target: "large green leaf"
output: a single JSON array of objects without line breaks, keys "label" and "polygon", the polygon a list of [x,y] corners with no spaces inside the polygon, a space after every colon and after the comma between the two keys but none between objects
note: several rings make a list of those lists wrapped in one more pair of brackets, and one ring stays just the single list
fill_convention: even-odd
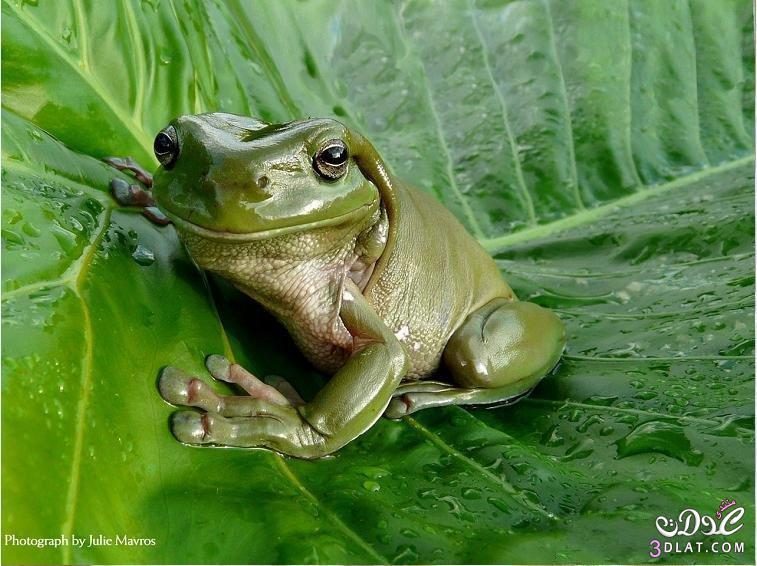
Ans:
[{"label": "large green leaf", "polygon": [[[725,497],[747,508],[741,531],[723,540],[745,543],[744,552],[663,555],[666,562],[750,562],[754,554],[753,215],[754,36],[750,0],[348,2],[313,0],[307,2],[179,1],[65,2],[2,1],[3,195],[3,538],[98,535],[155,538],[154,546],[35,547],[3,544],[4,562],[147,563],[175,562],[348,563],[645,562],[658,515],[674,517],[687,506],[711,516]],[[204,280],[179,245],[172,227],[156,228],[136,212],[117,207],[106,191],[113,172],[96,158],[130,154],[152,167],[151,137],[176,114],[228,110],[279,121],[311,115],[337,117],[369,135],[397,173],[440,198],[492,253],[520,296],[557,310],[569,325],[569,348],[559,372],[515,407],[492,410],[435,409],[394,423],[384,420],[332,458],[306,463],[262,451],[194,449],[175,443],[166,426],[171,408],[161,401],[154,386],[159,367],[170,363],[201,374],[203,357],[224,350],[259,374],[286,374],[307,394],[323,384],[270,317],[219,280]]]}]

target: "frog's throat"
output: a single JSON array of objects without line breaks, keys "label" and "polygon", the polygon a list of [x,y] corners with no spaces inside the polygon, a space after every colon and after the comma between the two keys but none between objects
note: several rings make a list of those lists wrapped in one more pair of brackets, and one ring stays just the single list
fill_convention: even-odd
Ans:
[{"label": "frog's throat", "polygon": [[365,204],[349,212],[334,217],[303,224],[245,233],[212,230],[186,220],[164,209],[160,209],[174,224],[181,231],[188,232],[209,240],[229,242],[243,242],[267,239],[284,234],[314,230],[319,228],[350,223],[357,219],[370,213],[380,203],[378,198],[370,203]]}]

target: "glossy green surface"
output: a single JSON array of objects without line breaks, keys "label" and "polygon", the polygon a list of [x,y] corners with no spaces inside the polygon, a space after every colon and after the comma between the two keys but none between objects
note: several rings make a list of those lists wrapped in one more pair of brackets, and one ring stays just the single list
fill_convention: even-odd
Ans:
[{"label": "glossy green surface", "polygon": [[[666,562],[752,562],[754,553],[753,286],[753,34],[750,2],[449,2],[433,8],[426,3],[244,2],[43,3],[3,2],[3,534],[154,537],[157,545],[66,548],[2,547],[3,562],[261,562],[266,563],[645,562],[656,519],[690,507],[711,515],[726,496],[746,505],[744,527],[730,539],[746,541],[746,555],[696,554],[667,557]],[[205,283],[178,246],[172,228],[158,229],[137,213],[118,209],[106,193],[112,171],[91,157],[130,154],[148,165],[152,135],[178,114],[224,110],[279,121],[305,116],[337,117],[368,135],[397,173],[439,197],[491,251],[520,297],[557,310],[568,324],[570,349],[560,372],[517,406],[495,410],[434,409],[396,423],[384,420],[333,458],[315,462],[285,460],[268,452],[190,449],[173,441],[166,425],[171,408],[157,396],[154,379],[167,362],[200,373],[203,355],[232,347],[238,360],[258,374],[283,373],[310,395],[322,382],[269,317],[219,282],[211,281],[223,324],[219,323]]]},{"label": "glossy green surface", "polygon": [[180,141],[180,152],[177,159],[168,168],[160,167],[154,177],[156,203],[164,211],[201,227],[224,233],[247,234],[334,221],[361,208],[377,205],[379,198],[378,190],[368,181],[357,167],[351,167],[343,179],[333,182],[324,179],[313,169],[312,156],[329,140],[350,138],[343,124],[330,120],[301,121],[294,124],[265,124],[256,119],[216,113],[191,116],[182,116],[170,122]]}]

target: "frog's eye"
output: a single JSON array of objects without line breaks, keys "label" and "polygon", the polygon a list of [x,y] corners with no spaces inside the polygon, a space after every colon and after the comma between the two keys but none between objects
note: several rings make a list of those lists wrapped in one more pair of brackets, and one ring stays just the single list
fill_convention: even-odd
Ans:
[{"label": "frog's eye", "polygon": [[177,132],[173,126],[169,126],[156,135],[153,148],[156,157],[164,168],[169,169],[173,166],[179,154],[179,146]]},{"label": "frog's eye", "polygon": [[328,180],[335,180],[340,178],[346,173],[349,154],[346,144],[342,140],[336,139],[327,141],[318,151],[313,158],[313,166],[317,173]]}]

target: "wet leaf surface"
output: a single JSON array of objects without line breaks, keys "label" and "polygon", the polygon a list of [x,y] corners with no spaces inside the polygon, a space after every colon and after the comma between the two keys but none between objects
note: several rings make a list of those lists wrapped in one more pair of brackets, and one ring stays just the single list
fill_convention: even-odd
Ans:
[{"label": "wet leaf surface", "polygon": [[[417,2],[199,2],[43,3],[3,0],[2,49],[3,533],[23,537],[88,536],[155,538],[155,546],[117,544],[79,548],[3,546],[3,561],[15,563],[514,563],[646,562],[657,516],[673,517],[689,506],[711,516],[725,497],[746,507],[744,527],[726,540],[745,542],[745,553],[668,555],[662,562],[743,563],[754,556],[754,362],[753,37],[751,5],[747,0],[646,2],[634,0]],[[569,347],[559,371],[513,408],[428,410],[398,422],[383,421],[331,458],[306,463],[258,450],[194,449],[176,443],[167,428],[171,408],[156,394],[155,381],[160,367],[171,364],[202,375],[205,355],[226,351],[257,374],[285,374],[307,397],[323,383],[271,317],[218,279],[205,280],[181,248],[172,227],[158,228],[134,211],[118,207],[107,192],[114,171],[97,160],[108,155],[131,155],[152,169],[151,136],[178,114],[220,110],[277,121],[310,116],[335,116],[368,135],[397,173],[442,200],[491,253],[519,296],[556,310],[568,324]]]}]

